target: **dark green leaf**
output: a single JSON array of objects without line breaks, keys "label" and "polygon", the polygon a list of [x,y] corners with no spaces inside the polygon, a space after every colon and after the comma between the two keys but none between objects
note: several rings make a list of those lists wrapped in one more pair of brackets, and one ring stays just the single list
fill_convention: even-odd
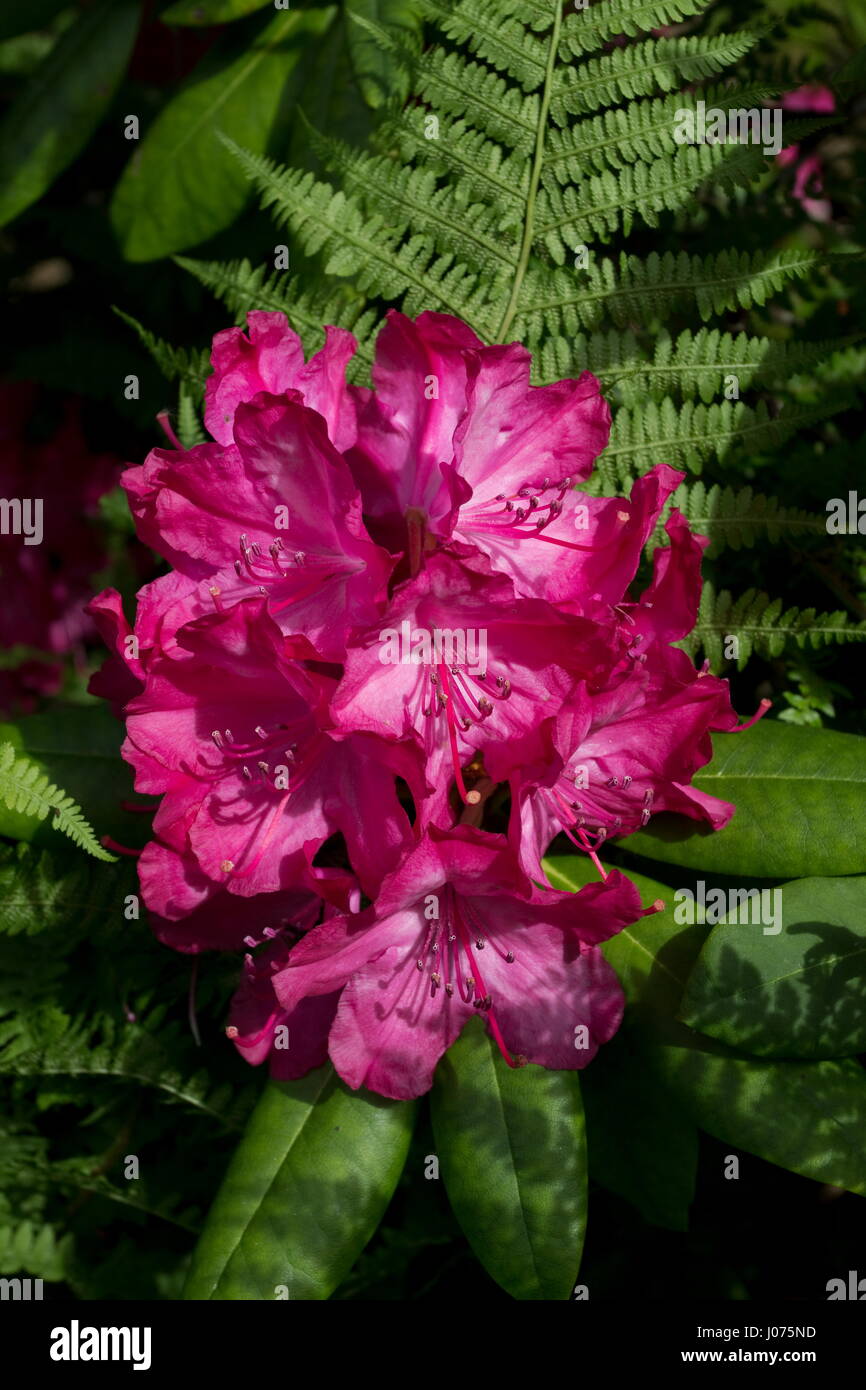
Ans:
[{"label": "dark green leaf", "polygon": [[845,878],[796,880],[774,891],[780,895],[782,931],[766,934],[763,926],[724,919],[712,930],[690,975],[679,1016],[690,1025],[740,1050],[766,1057],[823,1058],[853,1056],[866,1050],[866,877]]},{"label": "dark green leaf", "polygon": [[764,721],[744,733],[715,735],[713,760],[694,777],[694,785],[737,806],[733,820],[721,831],[698,830],[686,817],[663,815],[654,819],[647,829],[623,840],[623,847],[654,859],[710,872],[762,877],[834,876],[866,872],[866,739],[826,730],[797,728],[775,721]]},{"label": "dark green leaf", "polygon": [[[638,921],[604,944],[603,951],[622,981],[628,1001],[625,1026],[632,1030],[649,1065],[676,1097],[694,1123],[717,1138],[801,1175],[866,1195],[866,1071],[853,1061],[763,1062],[745,1056],[693,1031],[675,1018],[685,984],[708,928],[703,925],[680,928],[674,921],[671,889],[642,875],[629,873],[647,903],[658,896],[669,903],[665,910]],[[562,882],[568,872],[560,859],[552,861]]]},{"label": "dark green leaf", "polygon": [[[316,47],[304,69],[303,83],[297,93],[297,105],[311,125],[319,132],[337,137],[351,144],[360,145],[369,137],[374,119],[363,99],[350,61],[347,32],[347,21],[343,13]],[[287,153],[288,162],[297,167],[309,166],[317,170],[319,161],[312,160],[309,133],[304,120],[295,123]]]},{"label": "dark green leaf", "polygon": [[[251,14],[258,10],[273,7],[275,0],[180,0],[161,13],[160,21],[173,26],[186,26],[207,27],[228,23]],[[292,8],[288,3],[280,7],[286,9]]]},{"label": "dark green leaf", "polygon": [[497,1282],[518,1300],[568,1299],[579,1269],[586,1219],[586,1150],[579,1078],[576,1072],[553,1072],[536,1066],[509,1069],[479,1021],[472,1020],[438,1066],[431,1100],[435,1139],[444,1180],[453,1209],[478,1258]]},{"label": "dark green leaf", "polygon": [[86,10],[63,35],[4,116],[0,131],[0,224],[5,224],[41,196],[86,144],[111,100],[126,68],[139,21],[138,0],[103,0]]},{"label": "dark green leaf", "polygon": [[349,46],[353,65],[365,99],[374,109],[382,106],[388,97],[397,91],[400,96],[405,96],[408,89],[408,80],[400,77],[392,55],[383,49],[369,30],[353,20],[353,14],[375,23],[392,34],[402,44],[414,49],[421,35],[422,19],[419,5],[413,0],[345,0]]},{"label": "dark green leaf", "polygon": [[327,1299],[347,1273],[377,1227],[396,1185],[407,1156],[415,1110],[412,1103],[389,1101],[375,1094],[349,1092],[328,1065],[293,1083],[268,1082],[229,1168],[194,1255],[184,1297],[193,1300],[273,1300],[282,1297],[309,1301]]},{"label": "dark green leaf", "polygon": [[307,58],[311,43],[324,35],[337,10],[329,8],[279,13],[241,54],[231,33],[204,60],[181,91],[159,115],[124,171],[111,206],[112,221],[128,260],[149,261],[193,245],[228,227],[242,210],[251,188],[241,167],[217,136],[222,132],[248,151],[265,152],[284,104],[286,83],[299,62]]},{"label": "dark green leaf", "polygon": [[635,1038],[624,1030],[601,1049],[582,1075],[581,1086],[586,1118],[590,1178],[632,1203],[648,1222],[675,1230],[687,1230],[689,1208],[693,1199],[698,1155],[698,1127],[651,1068]]},{"label": "dark green leaf", "polygon": [[27,4],[22,4],[21,0],[0,0],[0,43],[18,35],[32,32],[46,27],[56,15],[69,7],[69,0],[27,0]]},{"label": "dark green leaf", "polygon": [[654,1059],[660,1073],[679,1097],[696,1123],[714,1137],[800,1175],[866,1195],[866,1072],[854,1061],[764,1062],[690,1044],[686,1046],[668,1045],[660,1048]]}]

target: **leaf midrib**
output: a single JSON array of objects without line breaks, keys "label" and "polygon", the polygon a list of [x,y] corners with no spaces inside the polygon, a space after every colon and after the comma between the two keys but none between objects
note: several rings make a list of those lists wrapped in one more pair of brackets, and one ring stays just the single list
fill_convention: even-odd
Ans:
[{"label": "leaf midrib", "polygon": [[866,946],[861,946],[845,955],[829,957],[822,960],[779,975],[762,980],[759,984],[738,990],[734,993],[724,994],[715,994],[709,997],[708,1002],[715,1004],[733,1002],[746,999],[749,995],[762,993],[772,986],[808,973],[848,961],[861,955],[866,955]]},{"label": "leaf midrib", "polygon": [[334,1084],[336,1074],[333,1066],[329,1065],[326,1069],[315,1095],[308,1102],[308,1110],[294,1131],[289,1145],[278,1167],[268,1182],[255,1206],[247,1216],[242,1226],[238,1229],[237,1238],[225,1258],[222,1268],[213,1285],[210,1297],[215,1295],[227,1274],[231,1263],[239,1251],[244,1238],[255,1220],[290,1158],[307,1124],[319,1115],[319,1104],[326,1089]]},{"label": "leaf midrib", "polygon": [[[189,126],[185,126],[180,140],[166,152],[164,158],[173,159],[195,137],[216,111],[224,106],[237,88],[260,63],[273,56],[277,44],[298,26],[297,22],[303,15],[303,11],[293,11],[285,16],[282,25],[278,21],[269,39],[262,35],[262,46],[254,51],[247,63],[242,66],[234,78],[220,89],[217,99],[208,105],[200,117]],[[224,76],[224,71],[215,71],[205,81],[209,83]],[[185,95],[195,90],[195,86],[186,87]]]}]

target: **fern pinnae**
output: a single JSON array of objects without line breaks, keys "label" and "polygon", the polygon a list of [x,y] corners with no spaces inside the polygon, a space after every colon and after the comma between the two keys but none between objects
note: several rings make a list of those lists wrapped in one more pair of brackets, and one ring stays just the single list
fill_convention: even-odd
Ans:
[{"label": "fern pinnae", "polygon": [[[499,18],[483,0],[464,0],[458,7],[441,0],[422,0],[422,9],[426,15],[436,20],[442,30],[448,37],[465,43],[470,50],[499,71],[506,72],[528,92],[534,91],[545,79],[547,54],[544,43],[528,30],[516,15]],[[552,7],[548,7],[548,18],[552,18]]]},{"label": "fern pinnae", "polygon": [[710,0],[603,0],[586,9],[569,13],[564,21],[559,51],[564,62],[597,50],[609,39],[625,34],[631,37],[694,17],[707,9]]},{"label": "fern pinnae", "polygon": [[855,623],[842,611],[820,614],[814,609],[784,608],[782,599],[772,599],[762,591],[750,589],[735,600],[727,589],[717,593],[711,581],[704,581],[697,623],[688,637],[678,643],[693,659],[702,650],[715,671],[722,670],[726,662],[725,649],[726,639],[737,638],[736,668],[742,671],[753,654],[774,657],[781,656],[790,641],[801,649],[808,647],[815,649],[833,642],[866,641],[866,622]]},{"label": "fern pinnae", "polygon": [[550,107],[551,116],[560,126],[566,126],[569,116],[585,113],[649,94],[658,90],[668,91],[682,82],[694,82],[709,78],[741,59],[758,42],[759,34],[744,30],[736,33],[675,39],[663,38],[626,46],[582,64],[577,72],[569,71],[560,75]]},{"label": "fern pinnae", "polygon": [[177,379],[194,390],[201,391],[208,367],[208,349],[193,349],[175,348],[143,326],[137,319],[113,305],[113,312],[133,330],[159,367],[164,376],[170,381]]},{"label": "fern pinnae", "polygon": [[183,448],[190,449],[206,441],[206,435],[205,430],[197,410],[194,397],[186,383],[181,382],[178,398],[177,419],[177,434]]},{"label": "fern pinnae", "polygon": [[42,821],[53,812],[53,827],[69,837],[75,844],[96,858],[108,862],[115,862],[115,857],[100,844],[82,811],[74,799],[55,786],[41,769],[18,751],[12,743],[5,742],[0,745],[0,798],[11,811]]},{"label": "fern pinnae", "polygon": [[699,96],[709,106],[731,109],[751,106],[778,95],[777,89],[757,84],[739,89],[717,85],[690,93],[677,92],[671,96],[657,97],[634,102],[626,107],[615,107],[574,122],[566,130],[553,126],[549,131],[543,178],[544,184],[579,182],[592,172],[617,171],[628,164],[651,161],[675,153],[679,148],[674,135],[676,111],[680,109],[693,109]]},{"label": "fern pinnae", "polygon": [[21,1271],[49,1283],[62,1283],[67,1276],[74,1240],[72,1233],[68,1232],[59,1238],[53,1225],[26,1220],[13,1225],[0,1227],[0,1266],[6,1275]]},{"label": "fern pinnae", "polygon": [[736,151],[720,145],[681,146],[674,156],[625,166],[615,175],[609,172],[591,176],[577,186],[542,190],[539,200],[538,240],[543,242],[556,262],[561,265],[573,243],[589,241],[594,235],[610,236],[621,227],[627,235],[636,216],[651,226],[657,226],[661,212],[678,210],[693,201],[699,186],[713,179],[725,187],[748,183],[760,173],[765,161],[761,151],[752,147],[738,147]]},{"label": "fern pinnae", "polygon": [[452,119],[438,114],[439,139],[429,139],[424,132],[425,111],[421,107],[407,113],[407,118],[393,118],[384,122],[377,133],[377,146],[382,149],[397,148],[404,158],[415,159],[437,168],[440,173],[454,174],[454,196],[468,200],[481,199],[501,218],[519,217],[522,211],[528,179],[528,167],[525,158],[512,155],[500,144],[490,140],[467,124],[463,118]]},{"label": "fern pinnae", "polygon": [[497,74],[480,64],[467,61],[455,53],[434,47],[421,56],[416,74],[419,97],[452,115],[464,117],[486,131],[489,136],[515,151],[529,155],[533,149],[539,125],[539,94],[520,94]]},{"label": "fern pinnae", "polygon": [[373,342],[381,317],[365,306],[365,301],[341,284],[309,289],[295,276],[286,276],[284,272],[276,272],[269,276],[264,268],[252,266],[249,261],[206,262],[176,255],[175,262],[191,274],[225,304],[238,323],[245,324],[247,311],[252,308],[286,313],[294,327],[301,332],[308,353],[318,349],[324,341],[324,324],[337,323],[353,332],[359,344],[357,354],[348,368],[368,372],[373,360]]},{"label": "fern pinnae", "polygon": [[568,374],[586,367],[598,376],[606,390],[614,389],[623,405],[636,408],[648,400],[676,394],[686,398],[698,396],[707,405],[721,397],[726,377],[735,375],[740,392],[756,383],[787,385],[797,373],[820,366],[855,342],[858,336],[812,343],[753,337],[745,333],[733,334],[703,327],[696,331],[685,329],[675,339],[663,328],[656,336],[653,357],[649,358],[634,333],[579,334],[571,341],[558,336],[546,343],[541,355],[541,381]]},{"label": "fern pinnae", "polygon": [[828,397],[818,402],[805,404],[786,402],[775,417],[761,400],[754,408],[743,401],[724,401],[708,405],[686,401],[679,409],[669,396],[659,402],[650,402],[632,411],[622,406],[615,414],[609,445],[597,461],[600,474],[607,483],[617,482],[627,489],[635,476],[645,473],[657,463],[666,462],[700,474],[706,461],[714,456],[724,459],[747,448],[753,453],[782,442],[793,434],[843,407],[844,402]]},{"label": "fern pinnae", "polygon": [[711,542],[705,553],[710,559],[727,547],[736,550],[753,547],[759,538],[772,543],[807,535],[826,536],[826,516],[808,512],[801,509],[781,506],[777,498],[757,493],[749,486],[738,489],[718,484],[708,487],[701,481],[680,484],[669,500],[647,545],[647,554],[666,542],[664,523],[672,510],[677,509],[686,517],[693,530],[708,537]]},{"label": "fern pinnae", "polygon": [[714,256],[691,256],[686,252],[652,253],[643,259],[621,252],[618,263],[606,257],[591,263],[580,276],[560,269],[549,271],[529,269],[514,324],[532,347],[537,345],[549,334],[569,334],[596,326],[606,312],[616,325],[625,326],[629,321],[653,322],[692,302],[705,322],[717,314],[764,304],[771,295],[780,292],[790,280],[804,279],[827,261],[821,253],[803,248],[767,252],[723,251]]},{"label": "fern pinnae", "polygon": [[438,255],[429,237],[415,236],[405,241],[377,215],[367,216],[356,199],[316,179],[311,173],[281,168],[267,158],[241,149],[225,137],[221,137],[247,170],[262,196],[262,208],[272,206],[278,223],[290,226],[309,254],[320,253],[326,257],[325,271],[336,276],[354,275],[356,284],[361,290],[375,289],[393,300],[403,300],[408,314],[433,305],[465,319],[470,325],[482,327],[478,317],[486,296],[477,273],[454,258],[454,254]]},{"label": "fern pinnae", "polygon": [[343,142],[320,134],[304,119],[312,148],[329,170],[341,175],[344,185],[362,196],[369,213],[376,208],[387,208],[401,221],[404,230],[411,224],[416,231],[428,231],[441,251],[458,253],[476,269],[498,273],[516,263],[516,249],[513,255],[507,239],[497,234],[496,216],[483,205],[458,206],[449,190],[436,190],[436,173],[423,169],[401,168],[385,156],[359,153]]}]

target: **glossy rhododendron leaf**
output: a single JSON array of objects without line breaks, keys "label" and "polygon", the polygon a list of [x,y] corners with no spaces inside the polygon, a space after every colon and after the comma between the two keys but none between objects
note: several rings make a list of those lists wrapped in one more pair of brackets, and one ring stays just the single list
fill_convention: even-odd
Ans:
[{"label": "glossy rhododendron leaf", "polygon": [[713,928],[690,975],[679,1016],[692,1027],[759,1057],[824,1058],[855,1056],[866,1051],[866,876],[845,878],[796,880],[772,889],[754,889]]},{"label": "glossy rhododendron leaf", "polygon": [[89,140],[123,76],[139,24],[141,7],[137,0],[104,0],[86,9],[64,34],[6,114],[0,127],[0,223],[5,224],[40,197]]},{"label": "glossy rhododendron leaf", "polygon": [[517,1071],[509,1069],[478,1025],[469,1026],[439,1065],[432,1095],[432,1114],[437,1152],[450,1202],[476,1254],[492,1276],[512,1297],[523,1300],[564,1300],[570,1297],[579,1269],[586,1222],[587,1158],[579,1079],[575,1073],[548,1071],[529,1066]]},{"label": "glossy rhododendron leaf", "polygon": [[[667,900],[667,908],[632,925],[605,944],[604,950],[622,982],[628,1001],[624,1026],[634,1033],[646,1062],[692,1121],[712,1136],[798,1174],[866,1195],[866,1175],[862,1157],[866,1140],[866,1071],[855,1061],[764,1061],[726,1046],[686,1026],[677,1017],[686,983],[709,930],[707,925],[680,926],[674,920],[673,890],[640,874],[628,874],[646,897],[653,892]],[[555,861],[559,883],[569,871],[561,859]]]},{"label": "glossy rhododendron leaf", "polygon": [[112,220],[127,259],[147,262],[196,244],[232,224],[249,197],[249,185],[238,165],[218,137],[219,132],[233,137],[251,149],[264,152],[277,120],[285,86],[306,50],[306,41],[326,31],[336,12],[335,7],[278,13],[249,49],[238,54],[236,37],[230,32],[204,60],[181,91],[164,107],[136,150],[116,189],[112,204]]},{"label": "glossy rhododendron leaf", "polygon": [[326,1300],[348,1272],[379,1223],[405,1164],[415,1113],[414,1105],[349,1093],[329,1065],[296,1082],[268,1082],[218,1193],[193,1259],[184,1294],[187,1299],[248,1300]]},{"label": "glossy rhododendron leaf", "polygon": [[663,817],[627,840],[623,848],[667,863],[700,870],[758,877],[829,876],[866,872],[866,765],[861,738],[843,733],[765,721],[746,735],[716,735],[713,761],[694,776],[696,789],[735,803],[736,813],[728,825],[717,833],[700,830],[678,818]]}]

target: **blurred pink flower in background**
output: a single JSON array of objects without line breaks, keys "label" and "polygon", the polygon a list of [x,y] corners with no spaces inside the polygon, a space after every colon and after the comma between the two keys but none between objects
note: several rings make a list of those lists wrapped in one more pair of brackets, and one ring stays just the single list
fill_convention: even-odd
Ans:
[{"label": "blurred pink flower in background", "polygon": [[32,708],[38,696],[55,693],[60,686],[63,654],[82,651],[85,638],[95,636],[95,627],[83,609],[92,593],[92,579],[106,561],[105,550],[95,523],[99,498],[117,482],[120,461],[111,455],[91,453],[81,428],[79,401],[70,397],[64,402],[62,423],[45,442],[35,442],[27,434],[37,408],[37,388],[28,382],[1,382],[0,387],[0,497],[9,501],[42,501],[42,536],[38,544],[25,544],[25,535],[14,534],[11,520],[0,540],[0,648],[7,659],[0,671],[0,713],[19,714]]},{"label": "blurred pink flower in background", "polygon": [[[823,162],[816,152],[801,158],[800,145],[794,144],[781,150],[777,158],[782,166],[794,165],[793,195],[811,219],[818,222],[828,222],[832,215],[832,205],[829,199],[818,196],[823,193]],[[784,95],[781,100],[783,110],[817,116],[834,112],[836,108],[834,93],[828,87],[806,85]]]}]

